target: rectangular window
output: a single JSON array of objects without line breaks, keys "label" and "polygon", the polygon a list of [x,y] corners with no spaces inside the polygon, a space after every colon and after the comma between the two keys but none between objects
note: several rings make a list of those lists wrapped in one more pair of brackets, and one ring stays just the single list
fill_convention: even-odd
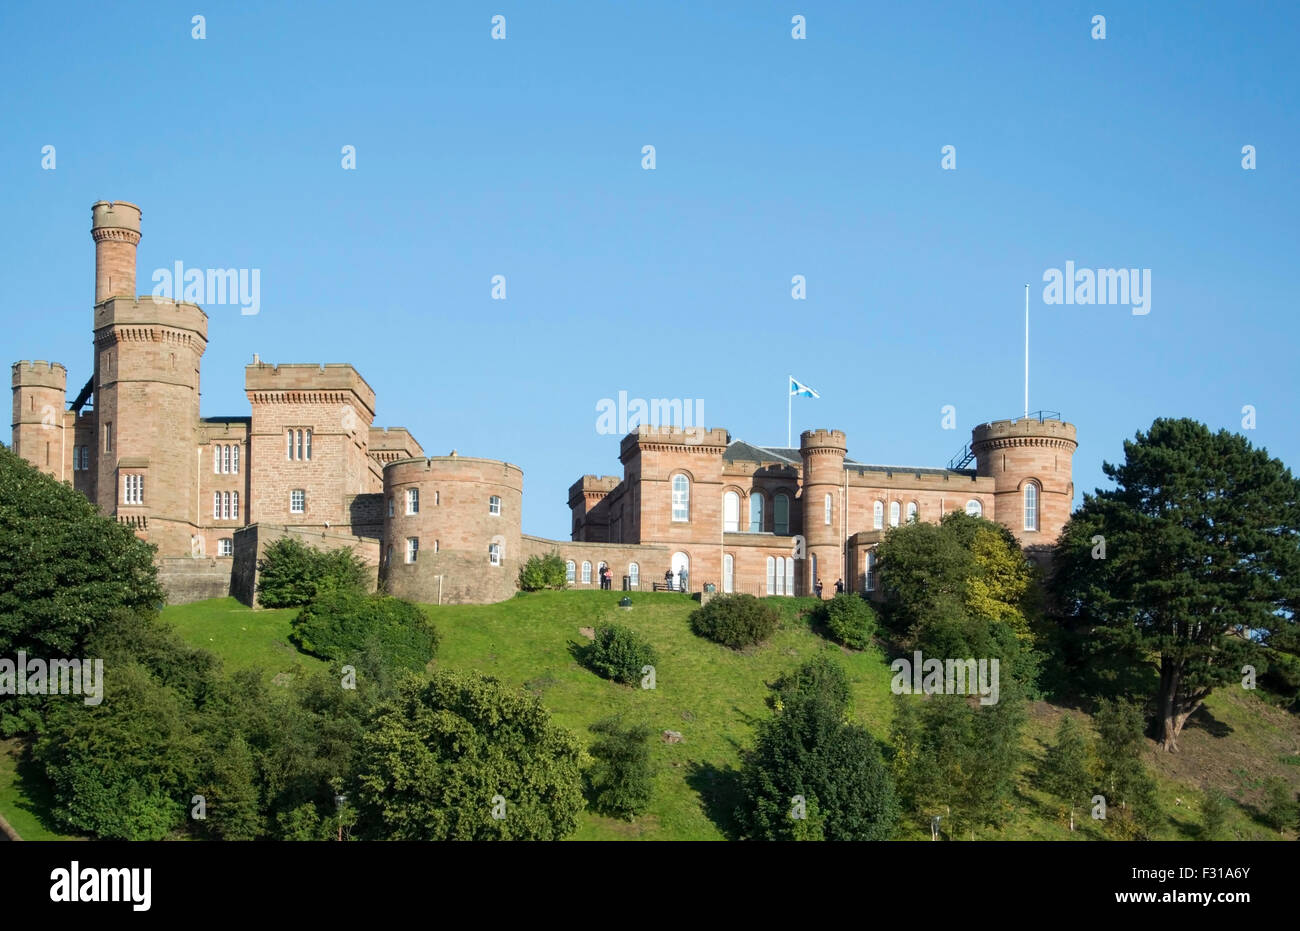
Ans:
[{"label": "rectangular window", "polygon": [[387,513],[390,518],[394,516],[394,500],[392,496],[389,496],[387,503]]},{"label": "rectangular window", "polygon": [[406,555],[406,561],[408,564],[416,562],[418,554],[419,544],[418,537],[407,538]]},{"label": "rectangular window", "polygon": [[867,592],[875,592],[875,555],[874,550],[866,551],[864,579],[864,590]]},{"label": "rectangular window", "polygon": [[240,449],[239,445],[234,445],[232,448],[232,461],[231,474],[238,474],[239,468]]},{"label": "rectangular window", "polygon": [[104,429],[104,448],[106,452],[111,452],[113,448],[113,426],[112,422],[106,422]]},{"label": "rectangular window", "polygon": [[229,519],[230,501],[230,496],[229,492],[226,492],[222,493],[221,518],[222,520]]},{"label": "rectangular window", "polygon": [[832,520],[833,500],[831,494],[826,494],[824,500],[824,521],[825,525],[832,525]]},{"label": "rectangular window", "polygon": [[222,496],[220,492],[214,492],[213,497],[213,519],[215,520],[220,519],[220,511]]},{"label": "rectangular window", "polygon": [[231,493],[231,519],[239,519],[239,494],[237,491]]},{"label": "rectangular window", "polygon": [[490,497],[489,502],[489,514],[495,516],[500,516],[501,512],[501,501],[500,497],[495,495]]},{"label": "rectangular window", "polygon": [[143,503],[143,475],[126,475],[124,478],[124,491],[123,500],[125,504],[132,505],[138,505]]},{"label": "rectangular window", "polygon": [[231,448],[228,444],[223,447],[223,465],[222,463],[223,474],[229,474],[231,470]]},{"label": "rectangular window", "polygon": [[501,549],[499,543],[491,543],[489,546],[489,560],[491,565],[496,566],[501,566]]},{"label": "rectangular window", "polygon": [[219,445],[213,445],[213,474],[220,474],[221,470],[221,461],[222,447]]},{"label": "rectangular window", "polygon": [[294,431],[291,429],[287,431],[287,438],[288,442],[287,449],[287,460],[294,460]]},{"label": "rectangular window", "polygon": [[766,594],[770,595],[775,594],[775,559],[772,557],[767,557],[766,562]]},{"label": "rectangular window", "polygon": [[415,488],[406,489],[406,515],[413,515],[419,513],[419,490]]},{"label": "rectangular window", "polygon": [[291,513],[300,514],[305,513],[305,491],[301,489],[296,489],[291,492],[290,509]]},{"label": "rectangular window", "polygon": [[312,431],[308,428],[305,432],[306,453],[305,460],[311,460],[312,456]]},{"label": "rectangular window", "polygon": [[233,540],[229,538],[223,538],[218,541],[218,556],[233,556]]}]

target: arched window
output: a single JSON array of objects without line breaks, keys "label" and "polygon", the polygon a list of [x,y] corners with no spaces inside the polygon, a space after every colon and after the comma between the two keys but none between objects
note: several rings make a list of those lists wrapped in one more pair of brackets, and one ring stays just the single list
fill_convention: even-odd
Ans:
[{"label": "arched window", "polygon": [[906,516],[909,523],[916,521],[918,516],[918,504],[915,502],[909,502],[907,506]]},{"label": "arched window", "polygon": [[763,527],[764,496],[761,493],[757,492],[751,494],[749,502],[749,533],[762,533]]},{"label": "arched window", "polygon": [[635,562],[631,562],[628,567],[629,584],[631,588],[635,588],[639,587],[639,565]]},{"label": "arched window", "polygon": [[737,532],[739,528],[739,512],[740,508],[738,492],[725,492],[724,497],[724,532]]},{"label": "arched window", "polygon": [[891,527],[898,527],[900,520],[900,505],[898,501],[891,501],[889,507],[889,521]]},{"label": "arched window", "polygon": [[883,528],[883,518],[884,512],[883,503],[878,500],[873,503],[873,529],[879,530]]},{"label": "arched window", "polygon": [[690,495],[688,478],[684,475],[678,474],[672,478],[672,521],[689,521],[689,501]]},{"label": "arched window", "polygon": [[723,579],[724,589],[724,593],[732,593],[734,589],[734,558],[732,554],[726,554],[724,557],[724,575]]},{"label": "arched window", "polygon": [[787,556],[784,560],[785,564],[787,584],[787,595],[795,595],[795,586],[794,582],[795,578],[793,558]]},{"label": "arched window", "polygon": [[231,519],[239,519],[239,493],[236,491],[231,493],[232,504],[231,505]]},{"label": "arched window", "polygon": [[573,584],[576,580],[576,563],[572,560],[568,560],[566,563],[566,583]]},{"label": "arched window", "polygon": [[582,564],[582,584],[590,584],[592,577],[592,567],[590,561],[584,561]]},{"label": "arched window", "polygon": [[832,521],[833,503],[833,498],[831,494],[827,493],[824,498],[824,523],[827,525],[831,525]]},{"label": "arched window", "polygon": [[776,589],[776,595],[782,595],[787,594],[786,587],[787,580],[786,573],[786,566],[784,558],[779,557],[775,559]]},{"label": "arched window", "polygon": [[1026,484],[1023,491],[1024,499],[1024,530],[1029,531],[1038,531],[1039,488],[1037,484],[1031,481]]},{"label": "arched window", "polygon": [[769,556],[766,560],[766,594],[771,595],[775,594],[775,565],[778,560]]},{"label": "arched window", "polygon": [[869,592],[875,591],[876,583],[875,577],[876,571],[876,557],[874,549],[867,550],[865,558],[864,591]]},{"label": "arched window", "polygon": [[965,512],[968,516],[977,517],[982,517],[982,503],[976,499],[971,499],[966,503]]},{"label": "arched window", "polygon": [[490,565],[497,566],[501,566],[502,548],[500,543],[494,542],[489,544],[489,559]]},{"label": "arched window", "polygon": [[789,535],[789,497],[784,494],[776,494],[774,501],[774,532],[778,535]]}]

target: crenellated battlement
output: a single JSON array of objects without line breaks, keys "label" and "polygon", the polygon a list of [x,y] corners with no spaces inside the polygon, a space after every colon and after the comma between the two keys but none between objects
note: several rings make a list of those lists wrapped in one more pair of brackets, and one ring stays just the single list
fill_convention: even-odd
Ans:
[{"label": "crenellated battlement", "polygon": [[42,360],[22,360],[12,365],[12,387],[42,387],[66,390],[66,382],[67,372],[65,366],[61,363]]},{"label": "crenellated battlement", "polygon": [[972,449],[977,451],[1014,446],[1067,446],[1072,449],[1077,447],[1077,432],[1074,425],[1063,421],[1051,419],[1037,419],[1032,417],[1010,420],[1003,420],[986,423],[975,427],[972,432]]}]

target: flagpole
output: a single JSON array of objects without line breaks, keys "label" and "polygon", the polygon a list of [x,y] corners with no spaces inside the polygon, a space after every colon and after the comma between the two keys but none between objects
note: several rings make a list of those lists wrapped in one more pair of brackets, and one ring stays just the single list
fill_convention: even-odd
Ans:
[{"label": "flagpole", "polygon": [[1025,372],[1024,395],[1024,417],[1028,420],[1029,412],[1029,285],[1025,284]]},{"label": "flagpole", "polygon": [[792,398],[793,394],[791,387],[792,376],[788,376],[787,381],[787,448],[791,447],[791,436],[792,428],[791,424],[792,418]]}]

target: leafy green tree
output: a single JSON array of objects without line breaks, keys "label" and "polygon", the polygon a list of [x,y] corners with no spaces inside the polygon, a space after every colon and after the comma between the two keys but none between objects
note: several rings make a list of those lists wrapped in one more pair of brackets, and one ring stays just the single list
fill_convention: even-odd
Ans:
[{"label": "leafy green tree", "polygon": [[875,613],[866,599],[856,594],[846,592],[838,594],[818,607],[819,617],[835,641],[855,649],[866,649],[877,627]]},{"label": "leafy green tree", "polygon": [[[876,840],[889,838],[900,812],[891,777],[876,741],[864,729],[846,722],[847,698],[838,699],[833,675],[826,675],[824,666],[811,676],[807,667],[786,680],[778,712],[759,725],[755,747],[745,758],[741,773],[742,803],[735,816],[745,835],[754,839],[782,840],[805,839],[848,840]],[[796,797],[802,797],[804,818],[799,818]]]},{"label": "leafy green tree", "polygon": [[423,670],[436,653],[438,637],[433,625],[417,606],[400,599],[380,594],[368,594],[359,588],[343,586],[328,578],[319,587],[313,600],[301,610],[292,623],[291,639],[306,652],[331,660],[353,660],[363,656],[368,671],[375,673],[381,668]]},{"label": "leafy green tree", "polygon": [[1107,811],[1107,827],[1123,838],[1148,839],[1161,816],[1156,796],[1155,783],[1142,761],[1141,755],[1144,741],[1144,721],[1140,707],[1133,702],[1102,699],[1093,720],[1098,736],[1095,753],[1096,765],[1096,780],[1106,801]]},{"label": "leafy green tree", "polygon": [[258,603],[263,607],[274,608],[303,606],[315,599],[322,585],[331,584],[336,589],[366,591],[371,587],[371,571],[350,548],[324,550],[305,544],[293,537],[286,536],[269,544],[258,562]]},{"label": "leafy green tree", "polygon": [[396,696],[382,703],[362,740],[357,792],[363,823],[374,836],[406,840],[559,839],[574,831],[583,802],[578,740],[569,732],[554,725],[538,699],[518,689],[508,688],[492,677],[439,671],[427,682],[413,677],[399,685]]},{"label": "leafy green tree", "polygon": [[843,667],[826,653],[819,653],[790,673],[784,674],[772,685],[773,694],[771,705],[779,707],[802,696],[813,695],[822,697],[836,708],[847,711],[851,697],[851,689],[848,677]]},{"label": "leafy green tree", "polygon": [[1046,753],[1039,775],[1044,789],[1067,806],[1069,811],[1069,826],[1071,831],[1075,831],[1075,809],[1085,805],[1089,799],[1092,782],[1092,777],[1089,768],[1089,754],[1087,741],[1083,732],[1072,716],[1064,715],[1058,728],[1055,743]]},{"label": "leafy green tree", "polygon": [[776,609],[755,596],[746,594],[730,594],[717,596],[691,614],[689,620],[692,630],[698,635],[737,650],[763,642],[773,634],[779,625],[779,615]]},{"label": "leafy green tree", "polygon": [[253,755],[242,735],[236,735],[226,745],[217,758],[211,783],[202,791],[207,803],[207,827],[214,837],[226,840],[255,840],[263,834],[263,827],[259,801],[259,781]]},{"label": "leafy green tree", "polygon": [[640,683],[645,666],[657,665],[657,654],[652,645],[629,628],[615,624],[597,626],[593,642],[583,650],[582,658],[588,668],[602,677],[626,684]]},{"label": "leafy green tree", "polygon": [[649,741],[653,732],[650,727],[642,724],[625,725],[618,716],[603,718],[588,728],[599,737],[591,746],[590,753],[594,760],[589,775],[593,806],[600,813],[630,821],[647,809],[652,795],[652,770]]},{"label": "leafy green tree", "polygon": [[194,733],[187,703],[172,689],[158,683],[142,665],[127,662],[104,665],[105,693],[112,698],[92,707],[82,704],[80,695],[52,704],[44,732],[34,746],[33,756],[43,767],[54,797],[52,813],[68,829],[106,839],[159,841],[184,826],[188,802],[198,781],[202,746]]},{"label": "leafy green tree", "polygon": [[1243,665],[1265,666],[1268,648],[1295,644],[1296,608],[1300,606],[1300,484],[1283,464],[1242,437],[1223,430],[1215,433],[1193,420],[1156,419],[1149,430],[1124,443],[1125,462],[1102,466],[1116,487],[1091,494],[1067,524],[1056,553],[1055,596],[1067,616],[1093,632],[1103,650],[1128,662],[1149,662],[1158,677],[1154,697],[1161,748],[1173,752],[1184,724],[1214,689],[1239,679]]},{"label": "leafy green tree", "polygon": [[1262,810],[1265,822],[1280,833],[1288,829],[1295,830],[1297,819],[1300,815],[1300,807],[1296,794],[1287,781],[1275,776],[1269,778],[1265,784],[1265,798]]},{"label": "leafy green tree", "polygon": [[531,592],[545,590],[561,590],[567,587],[567,573],[565,561],[556,552],[545,555],[532,555],[520,568],[518,584],[522,591]]},{"label": "leafy green tree", "polygon": [[37,656],[80,656],[87,637],[125,611],[154,612],[165,600],[153,562],[154,548],[138,540],[127,526],[99,515],[93,504],[70,486],[40,473],[6,447],[0,446],[0,654],[12,655],[20,649]]},{"label": "leafy green tree", "polygon": [[1217,840],[1221,835],[1227,819],[1230,802],[1225,794],[1217,790],[1209,790],[1204,793],[1201,809],[1202,821],[1202,837],[1207,840]]}]

